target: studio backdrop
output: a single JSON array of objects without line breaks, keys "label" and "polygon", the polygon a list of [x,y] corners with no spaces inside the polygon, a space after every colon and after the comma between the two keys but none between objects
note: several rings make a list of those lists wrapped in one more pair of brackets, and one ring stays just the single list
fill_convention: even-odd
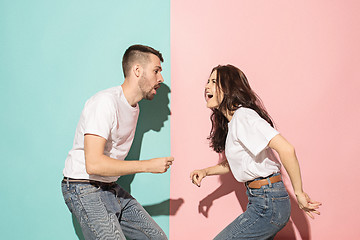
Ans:
[{"label": "studio backdrop", "polygon": [[[122,84],[123,80],[121,59],[126,48],[133,44],[145,44],[161,51],[165,60],[162,66],[165,81],[154,100],[140,102],[141,109],[135,139],[127,159],[145,159],[171,155],[175,157],[174,164],[166,174],[140,174],[121,177],[118,182],[133,195],[149,212],[171,240],[194,239],[211,239],[246,209],[247,200],[243,184],[236,182],[231,174],[205,178],[200,189],[192,184],[189,175],[192,170],[217,164],[223,157],[210,150],[207,138],[211,129],[210,114],[204,99],[204,88],[212,68],[220,64],[233,64],[242,70],[274,120],[277,129],[295,146],[302,172],[304,190],[314,199],[322,202],[321,215],[311,220],[297,207],[295,197],[291,194],[292,212],[290,221],[275,239],[357,239],[360,235],[356,217],[360,214],[358,209],[356,183],[360,181],[358,156],[360,129],[358,122],[360,115],[358,70],[360,66],[360,16],[358,12],[360,5],[356,0],[307,1],[187,0],[111,0],[107,1],[85,0],[70,1],[22,0],[0,0],[0,20],[1,142],[2,164],[0,168],[2,216],[0,226],[2,239],[83,239],[79,225],[65,205],[60,187],[65,158],[71,147],[77,123],[86,100],[98,91]],[[284,171],[284,180],[288,189],[292,194],[292,188],[288,177]]]}]

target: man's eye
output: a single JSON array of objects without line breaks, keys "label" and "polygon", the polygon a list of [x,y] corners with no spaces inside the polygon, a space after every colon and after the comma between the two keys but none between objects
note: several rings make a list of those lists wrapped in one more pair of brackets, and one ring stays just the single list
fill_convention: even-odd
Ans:
[{"label": "man's eye", "polygon": [[159,71],[160,70],[155,70],[156,75]]}]

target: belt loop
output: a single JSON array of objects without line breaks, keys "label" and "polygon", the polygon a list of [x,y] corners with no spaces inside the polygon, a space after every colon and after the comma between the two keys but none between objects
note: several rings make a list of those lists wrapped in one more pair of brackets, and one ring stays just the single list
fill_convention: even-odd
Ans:
[{"label": "belt loop", "polygon": [[67,188],[69,189],[69,177],[66,177]]},{"label": "belt loop", "polygon": [[270,177],[268,177],[267,180],[269,184],[270,189],[272,186],[272,184],[270,180]]}]

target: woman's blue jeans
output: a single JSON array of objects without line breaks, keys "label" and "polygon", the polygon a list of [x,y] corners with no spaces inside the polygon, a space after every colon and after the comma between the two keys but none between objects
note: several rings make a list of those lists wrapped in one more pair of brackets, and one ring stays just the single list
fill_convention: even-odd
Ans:
[{"label": "woman's blue jeans", "polygon": [[249,201],[247,208],[247,210],[238,217],[221,232],[215,237],[215,240],[232,239],[273,239],[278,231],[279,231],[285,226],[289,219],[291,209],[289,196],[282,181],[263,186],[259,189],[252,189],[247,186],[247,193]]},{"label": "woman's blue jeans", "polygon": [[130,239],[151,239],[162,240],[167,239],[166,235],[158,225],[140,204],[128,193],[117,184],[115,183],[111,186],[106,188],[93,185],[89,183],[72,183],[65,180],[62,183],[62,190],[65,201],[69,209],[75,216],[80,224],[84,236],[86,240],[95,239],[102,239],[111,240],[126,239],[126,237]]}]

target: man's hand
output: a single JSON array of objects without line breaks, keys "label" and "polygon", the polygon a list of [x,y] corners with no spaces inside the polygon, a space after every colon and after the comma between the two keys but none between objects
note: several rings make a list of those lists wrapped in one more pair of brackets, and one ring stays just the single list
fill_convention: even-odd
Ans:
[{"label": "man's hand", "polygon": [[169,169],[172,164],[174,160],[174,158],[170,156],[171,157],[168,157],[154,158],[146,161],[147,165],[147,172],[154,173],[164,173]]}]

